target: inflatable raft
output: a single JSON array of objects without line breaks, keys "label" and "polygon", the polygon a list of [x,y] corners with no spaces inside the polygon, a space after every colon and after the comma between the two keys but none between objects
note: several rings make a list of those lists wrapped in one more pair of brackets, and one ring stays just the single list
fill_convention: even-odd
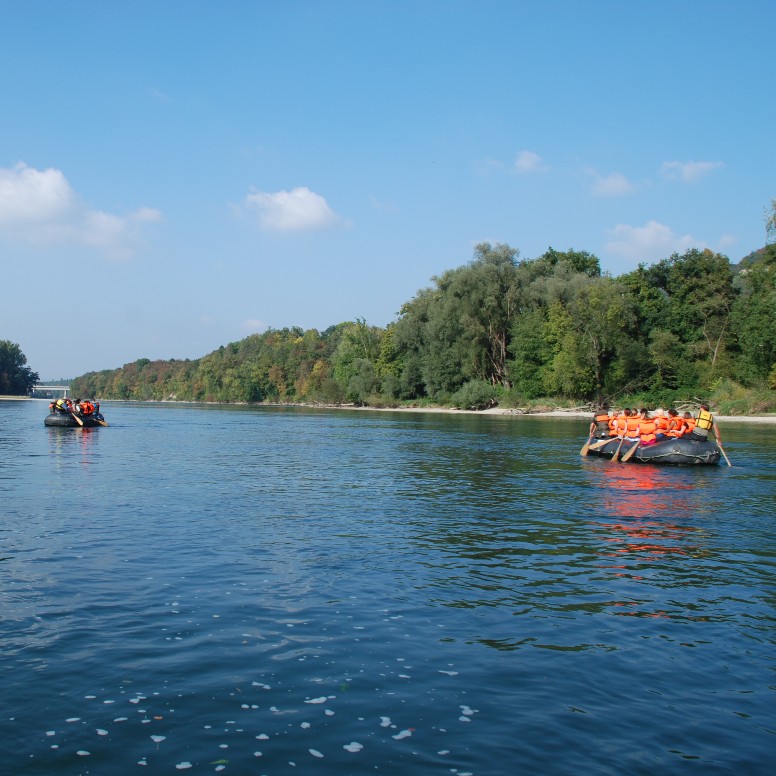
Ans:
[{"label": "inflatable raft", "polygon": [[[720,451],[715,442],[707,441],[703,442],[679,437],[667,439],[645,447],[639,446],[627,461],[630,462],[665,464],[713,465],[718,463],[720,459]],[[612,458],[619,447],[621,459],[636,443],[625,439],[620,449],[620,439],[615,437],[601,447],[588,449],[588,455],[601,457]],[[601,440],[593,440],[593,444]]]},{"label": "inflatable raft", "polygon": [[103,425],[108,426],[101,414],[89,416],[78,416],[82,423],[79,424],[75,417],[69,413],[54,412],[44,418],[44,425],[50,427],[73,428],[83,427],[86,428],[98,427]]}]

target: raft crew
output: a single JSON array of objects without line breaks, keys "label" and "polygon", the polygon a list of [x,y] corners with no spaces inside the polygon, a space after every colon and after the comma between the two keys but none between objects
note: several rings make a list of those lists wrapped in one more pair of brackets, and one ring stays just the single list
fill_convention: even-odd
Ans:
[{"label": "raft crew", "polygon": [[98,402],[94,402],[77,398],[74,403],[68,398],[61,398],[49,404],[50,413],[75,414],[84,417],[93,417],[99,420],[104,419],[99,410],[100,406]]},{"label": "raft crew", "polygon": [[639,441],[642,446],[648,446],[669,438],[683,437],[696,442],[708,441],[709,431],[713,430],[717,442],[722,442],[707,403],[701,404],[696,420],[688,411],[681,415],[673,408],[666,412],[658,409],[653,417],[645,407],[639,411],[626,407],[617,415],[609,409],[608,404],[603,403],[598,407],[590,426],[590,434],[599,439],[610,437],[620,437],[632,442]]}]

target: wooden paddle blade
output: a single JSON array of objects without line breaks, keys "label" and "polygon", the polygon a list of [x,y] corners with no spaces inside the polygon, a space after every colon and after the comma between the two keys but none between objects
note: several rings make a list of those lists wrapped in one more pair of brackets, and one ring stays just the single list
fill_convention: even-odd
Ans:
[{"label": "wooden paddle blade", "polygon": [[620,452],[624,441],[624,436],[620,441],[620,442],[615,453],[612,458],[612,461],[618,461],[619,459]]},{"label": "wooden paddle blade", "polygon": [[592,441],[592,433],[588,438],[586,442],[580,451],[580,455],[582,456],[586,456],[590,447],[591,439]]},{"label": "wooden paddle blade", "polygon": [[640,446],[640,440],[632,446],[622,458],[622,462],[627,462],[633,455]]},{"label": "wooden paddle blade", "polygon": [[589,446],[589,450],[596,450],[608,444],[615,437],[609,437],[611,438],[606,438],[598,441],[594,443]]},{"label": "wooden paddle blade", "polygon": [[101,426],[108,427],[109,425],[106,421],[102,420],[97,420],[97,421]]},{"label": "wooden paddle blade", "polygon": [[732,465],[724,449],[719,441],[717,441],[717,446],[725,459],[726,462],[729,467],[733,466]]},{"label": "wooden paddle blade", "polygon": [[75,413],[71,413],[72,416],[80,426],[83,426],[83,422]]}]

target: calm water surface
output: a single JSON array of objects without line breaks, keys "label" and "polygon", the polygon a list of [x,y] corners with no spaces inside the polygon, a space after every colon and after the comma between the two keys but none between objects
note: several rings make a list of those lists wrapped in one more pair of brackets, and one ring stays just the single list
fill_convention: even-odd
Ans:
[{"label": "calm water surface", "polygon": [[230,773],[235,774],[535,774],[770,773],[776,756],[774,572],[776,493],[774,426],[722,425],[732,467],[659,468],[579,457],[587,420],[215,407],[103,404],[110,429],[47,429],[45,402],[0,402],[0,770],[10,774]]}]

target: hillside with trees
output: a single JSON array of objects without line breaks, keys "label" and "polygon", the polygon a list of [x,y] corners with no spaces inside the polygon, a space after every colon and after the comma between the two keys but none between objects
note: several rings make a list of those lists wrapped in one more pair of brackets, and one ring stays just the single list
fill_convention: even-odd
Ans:
[{"label": "hillside with trees", "polygon": [[287,403],[351,403],[374,406],[432,403],[458,407],[521,406],[546,396],[585,402],[631,396],[657,404],[688,396],[708,395],[724,383],[730,392],[743,391],[761,396],[761,412],[776,409],[776,246],[772,243],[734,267],[725,255],[695,248],[615,278],[601,273],[598,258],[584,251],[549,249],[537,259],[521,260],[518,251],[508,245],[481,243],[469,264],[444,272],[402,306],[398,319],[384,328],[369,325],[362,319],[337,324],[322,332],[292,328],[267,331],[224,346],[198,360],[136,361],[118,369],[89,373],[72,381],[75,394],[111,399]]}]

